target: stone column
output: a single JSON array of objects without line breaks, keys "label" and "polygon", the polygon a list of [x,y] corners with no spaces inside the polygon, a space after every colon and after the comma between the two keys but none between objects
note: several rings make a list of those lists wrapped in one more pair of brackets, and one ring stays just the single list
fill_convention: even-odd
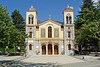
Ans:
[{"label": "stone column", "polygon": [[27,45],[25,49],[26,49],[26,57],[28,54],[29,49],[27,48],[29,48],[28,45]]},{"label": "stone column", "polygon": [[[37,44],[35,45],[33,45],[34,51],[33,52],[35,56],[36,54],[36,48]],[[34,43],[35,43],[35,42],[34,41]]]},{"label": "stone column", "polygon": [[54,55],[54,45],[52,43],[52,55]]},{"label": "stone column", "polygon": [[65,51],[64,49],[65,52],[65,56],[67,52],[66,41],[65,39],[64,43],[65,49],[64,47]]},{"label": "stone column", "polygon": [[40,52],[40,55],[42,55],[41,43],[41,41],[39,41],[39,45],[40,49],[39,48]]},{"label": "stone column", "polygon": [[61,52],[60,48],[61,44],[61,41],[59,41],[58,49],[59,51],[58,50],[58,54],[59,56]]},{"label": "stone column", "polygon": [[48,44],[46,44],[46,55],[48,55]]}]

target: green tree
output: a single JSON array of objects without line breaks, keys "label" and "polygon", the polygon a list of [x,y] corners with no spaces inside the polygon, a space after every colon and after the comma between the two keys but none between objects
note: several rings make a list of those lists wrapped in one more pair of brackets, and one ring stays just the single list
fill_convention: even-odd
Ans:
[{"label": "green tree", "polygon": [[[5,55],[5,50],[6,46],[10,47],[8,46],[13,46],[15,49],[15,54],[16,52],[16,46],[18,46],[24,43],[25,37],[26,36],[24,32],[23,34],[23,31],[21,31],[15,26],[17,25],[13,25],[15,24],[11,22],[11,19],[9,15],[8,16],[9,13],[7,11],[7,7],[2,7],[1,3],[0,6],[0,48],[3,48],[3,52]],[[19,27],[20,27],[20,26],[19,25]]]},{"label": "green tree", "polygon": [[16,50],[17,46],[18,46],[18,47],[22,45],[22,43],[24,47],[24,43],[26,36],[25,38],[25,34],[23,34],[21,30],[20,32],[19,30],[15,28],[12,33],[11,36],[12,34],[11,39],[11,43],[12,45],[15,49],[15,54],[16,56],[16,52],[17,48]]},{"label": "green tree", "polygon": [[11,20],[8,14],[9,14],[7,11],[7,7],[2,7],[1,3],[0,5],[0,43],[2,47],[4,52],[3,52],[5,55],[5,50],[6,46],[9,46],[10,44],[10,39],[11,35],[10,35],[13,30],[14,26],[15,27],[11,21]]},{"label": "green tree", "polygon": [[99,14],[100,16],[100,11],[98,9],[97,10],[95,6],[93,6],[93,4],[92,0],[83,0],[83,2],[81,6],[81,11],[79,11],[79,15],[76,17],[75,26],[76,38],[76,42],[83,47],[85,47],[87,50],[87,46],[90,45],[96,45],[97,43],[97,46],[99,41],[98,34],[99,32],[100,34],[99,26],[100,28],[99,23],[100,25],[99,18],[100,20]]},{"label": "green tree", "polygon": [[[74,27],[77,28],[77,29],[81,27],[82,24],[86,23],[86,19],[88,21],[92,21],[96,18],[94,13],[96,8],[93,6],[93,2],[90,0],[83,0],[83,2],[81,6],[80,5],[81,11],[79,11],[79,15],[77,15],[75,23],[76,26]],[[87,21],[87,23],[88,23],[88,22]]]},{"label": "green tree", "polygon": [[[15,40],[16,43],[14,44],[15,45],[15,48],[16,48],[17,45],[17,43],[20,47],[22,44],[24,44],[25,38],[27,36],[25,35],[25,23],[23,18],[22,15],[20,13],[17,9],[13,11],[11,17],[13,21],[12,22],[13,22],[16,28],[19,29],[17,31],[20,31],[15,33],[16,34],[20,36],[17,36],[17,38]],[[16,40],[18,40],[16,41]],[[18,38],[19,37],[19,38]],[[16,50],[16,49],[15,49]],[[16,51],[15,52],[16,52]]]},{"label": "green tree", "polygon": [[19,11],[17,9],[13,11],[11,17],[13,21],[12,21],[18,30],[19,29],[21,31],[25,31],[25,23],[23,18]]}]

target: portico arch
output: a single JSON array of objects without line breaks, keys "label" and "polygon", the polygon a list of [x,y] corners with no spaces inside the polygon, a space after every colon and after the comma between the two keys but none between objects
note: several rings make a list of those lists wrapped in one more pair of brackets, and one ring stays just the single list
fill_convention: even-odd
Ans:
[{"label": "portico arch", "polygon": [[52,55],[52,44],[48,44],[48,55]]},{"label": "portico arch", "polygon": [[46,55],[46,44],[43,43],[42,46],[42,55]]},{"label": "portico arch", "polygon": [[58,48],[59,44],[54,44],[54,54],[57,55],[58,55],[58,54],[59,48],[58,50],[59,46]]}]

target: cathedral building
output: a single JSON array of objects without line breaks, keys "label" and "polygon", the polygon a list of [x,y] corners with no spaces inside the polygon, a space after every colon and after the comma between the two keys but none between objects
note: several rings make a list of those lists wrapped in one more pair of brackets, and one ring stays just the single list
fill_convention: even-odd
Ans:
[{"label": "cathedral building", "polygon": [[42,22],[38,22],[37,19],[37,12],[33,6],[30,7],[32,8],[29,8],[26,12],[26,34],[28,34],[28,36],[25,40],[27,44],[26,47],[26,51],[27,55],[69,55],[74,54],[74,51],[72,50],[76,49],[74,47],[74,42],[75,44],[74,39],[75,38],[74,31],[74,22],[73,9],[71,9],[68,5],[63,11],[63,23],[56,21],[50,18]]}]

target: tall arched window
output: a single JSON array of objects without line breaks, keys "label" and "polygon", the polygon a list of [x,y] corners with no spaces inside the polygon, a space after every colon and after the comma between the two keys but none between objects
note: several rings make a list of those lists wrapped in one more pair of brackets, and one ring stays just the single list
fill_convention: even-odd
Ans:
[{"label": "tall arched window", "polygon": [[69,20],[69,24],[72,24],[72,19],[70,15]]},{"label": "tall arched window", "polygon": [[70,38],[71,37],[70,32],[69,30],[68,32],[68,38]]},{"label": "tall arched window", "polygon": [[52,38],[52,27],[50,25],[48,28],[48,38]]},{"label": "tall arched window", "polygon": [[29,24],[33,24],[34,23],[33,19],[34,21],[34,17],[31,13],[29,16]]},{"label": "tall arched window", "polygon": [[66,24],[72,24],[72,18],[70,14],[67,14],[66,19]]},{"label": "tall arched window", "polygon": [[32,50],[32,45],[30,43],[29,48],[29,50]]},{"label": "tall arched window", "polygon": [[68,44],[68,50],[71,50],[71,44]]},{"label": "tall arched window", "polygon": [[66,24],[68,24],[68,16],[66,16]]},{"label": "tall arched window", "polygon": [[32,32],[29,32],[29,37],[32,38]]}]

